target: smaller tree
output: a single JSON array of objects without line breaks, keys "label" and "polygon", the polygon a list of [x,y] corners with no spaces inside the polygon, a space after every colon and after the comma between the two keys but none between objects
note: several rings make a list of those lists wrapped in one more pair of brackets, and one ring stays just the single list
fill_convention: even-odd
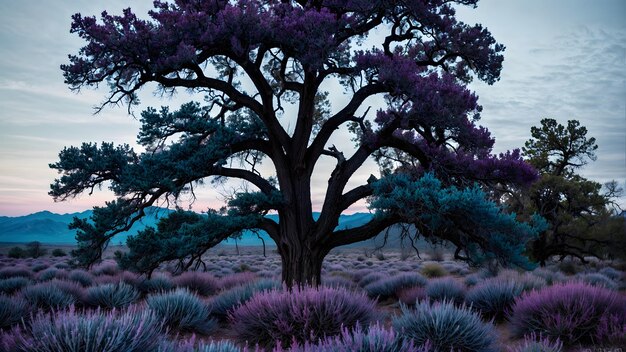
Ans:
[{"label": "smaller tree", "polygon": [[601,184],[576,174],[576,170],[596,159],[595,151],[598,147],[594,137],[587,138],[587,129],[575,120],[569,120],[567,126],[562,125],[553,119],[542,119],[540,127],[531,127],[532,138],[526,142],[523,152],[528,162],[537,168],[541,175],[540,179],[524,192],[520,191],[511,199],[517,211],[523,214],[537,213],[547,220],[549,226],[531,243],[530,250],[531,257],[542,265],[552,256],[558,256],[562,259],[568,256],[576,257],[585,262],[584,256],[593,256],[600,257],[607,254],[607,249],[617,246],[623,246],[624,224],[615,220],[610,206],[621,191],[615,182],[607,184],[604,191]]},{"label": "smaller tree", "polygon": [[40,242],[38,241],[33,241],[26,244],[26,251],[27,255],[34,258],[38,258],[46,254],[47,250],[43,248]]}]

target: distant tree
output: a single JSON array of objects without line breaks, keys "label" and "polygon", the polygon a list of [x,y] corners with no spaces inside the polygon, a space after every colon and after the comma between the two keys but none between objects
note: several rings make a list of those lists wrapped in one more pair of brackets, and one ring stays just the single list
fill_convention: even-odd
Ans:
[{"label": "distant tree", "polygon": [[[275,0],[207,1],[176,0],[175,5],[157,1],[148,21],[139,19],[127,8],[120,17],[103,13],[100,22],[95,17],[73,16],[72,30],[88,43],[62,67],[66,83],[74,90],[106,84],[111,90],[101,108],[110,104],[138,105],[137,92],[149,83],[155,83],[163,94],[173,94],[178,88],[204,95],[204,103],[186,103],[177,110],[149,108],[142,112],[138,142],[145,151],[137,153],[129,145],[93,144],[64,148],[58,162],[50,165],[62,175],[51,186],[51,194],[58,202],[107,184],[118,198],[102,207],[95,207],[92,219],[75,219],[71,227],[77,230],[78,249],[72,253],[79,264],[90,265],[100,259],[104,248],[115,234],[128,230],[149,206],[165,201],[176,201],[184,194],[193,194],[193,186],[206,180],[238,179],[255,187],[255,191],[236,193],[224,209],[203,215],[175,212],[157,226],[128,239],[129,254],[120,253],[119,260],[149,270],[163,261],[178,261],[183,268],[198,264],[205,251],[235,233],[245,230],[264,230],[274,240],[283,263],[282,279],[289,285],[306,283],[319,284],[323,259],[332,248],[369,239],[395,223],[410,223],[418,229],[417,234],[454,243],[457,257],[475,262],[490,258],[506,264],[526,264],[519,250],[537,231],[532,226],[518,223],[488,199],[481,189],[494,184],[529,184],[538,174],[522,160],[519,151],[491,155],[494,140],[486,129],[476,125],[481,108],[466,84],[476,77],[490,85],[499,79],[504,49],[481,24],[471,26],[456,20],[454,5],[476,5],[477,0],[435,1],[279,1]],[[326,194],[318,220],[313,219],[312,176],[321,157],[337,161],[326,185]],[[377,215],[368,223],[351,229],[337,229],[340,214],[355,203],[368,198]],[[370,157],[377,161],[382,172],[357,187],[347,186],[355,173]],[[333,111],[328,99],[332,85],[344,88],[349,101]],[[356,149],[331,143],[341,130],[353,133]],[[369,116],[368,98],[379,94],[385,97],[386,107]],[[275,173],[262,175],[257,165],[268,158]],[[270,210],[279,213],[279,222],[264,217]],[[357,47],[365,41],[378,41],[377,47]]]},{"label": "distant tree", "polygon": [[67,256],[67,254],[63,249],[59,248],[55,248],[52,252],[52,256],[56,257],[60,257]]},{"label": "distant tree", "polygon": [[20,258],[25,258],[27,257],[27,253],[26,252],[23,248],[19,247],[13,247],[7,252],[8,257],[13,258],[19,259]]},{"label": "distant tree", "polygon": [[35,258],[39,258],[47,253],[46,249],[42,247],[41,243],[38,241],[33,241],[26,244],[26,254],[31,257]]},{"label": "distant tree", "polygon": [[526,142],[523,152],[529,163],[536,167],[542,177],[526,191],[519,192],[514,199],[514,208],[521,213],[537,213],[547,220],[549,225],[530,246],[531,257],[543,265],[551,256],[558,256],[562,259],[568,256],[576,257],[583,261],[585,256],[594,256],[601,257],[616,250],[624,252],[625,237],[624,222],[616,218],[611,206],[614,200],[622,191],[615,182],[608,183],[603,190],[602,185],[578,175],[576,171],[591,161],[596,160],[595,152],[598,148],[595,137],[587,137],[587,129],[575,120],[569,120],[566,127],[553,119],[543,119],[540,126],[531,128],[532,138]]}]

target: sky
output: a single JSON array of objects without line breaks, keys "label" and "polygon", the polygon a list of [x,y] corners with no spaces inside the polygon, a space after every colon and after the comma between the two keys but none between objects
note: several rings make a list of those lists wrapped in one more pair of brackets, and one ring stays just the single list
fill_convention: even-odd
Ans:
[{"label": "sky", "polygon": [[[495,153],[522,147],[530,137],[530,127],[539,125],[542,118],[553,118],[565,125],[569,119],[579,120],[598,141],[597,160],[579,171],[583,176],[601,183],[616,179],[622,186],[626,186],[626,0],[481,0],[477,9],[459,8],[458,18],[468,24],[481,23],[490,30],[498,42],[506,46],[504,66],[500,81],[491,86],[478,82],[469,86],[478,93],[483,110],[480,124],[489,128],[496,140]],[[64,83],[59,66],[67,62],[67,55],[75,53],[84,43],[69,31],[72,14],[97,15],[103,10],[116,15],[129,6],[141,17],[151,8],[152,1],[95,1],[89,0],[57,1],[30,0],[26,1],[0,1],[0,215],[17,216],[45,210],[61,213],[82,211],[115,198],[106,190],[56,204],[47,194],[51,183],[59,175],[47,165],[58,160],[58,153],[65,146],[77,146],[84,142],[109,142],[135,144],[139,123],[127,114],[125,108],[107,108],[95,116],[93,107],[103,101],[106,91],[84,89],[80,94],[72,93]],[[313,195],[314,208],[321,204],[332,160],[327,160],[315,169]],[[143,90],[141,97],[143,103],[137,112],[149,106],[171,105],[173,109],[192,98],[180,94],[171,99],[160,99],[149,90]],[[206,188],[192,207],[197,210],[220,206],[226,189],[210,190]],[[352,185],[357,185],[377,170],[371,162],[360,169]],[[339,110],[345,98],[331,100],[333,110]],[[358,204],[352,211],[366,211],[365,204]],[[617,200],[626,209],[626,197]]]}]

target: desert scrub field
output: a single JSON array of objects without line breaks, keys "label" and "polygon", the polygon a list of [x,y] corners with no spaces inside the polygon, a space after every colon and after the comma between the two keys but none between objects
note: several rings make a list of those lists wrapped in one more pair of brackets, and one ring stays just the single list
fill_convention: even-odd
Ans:
[{"label": "desert scrub field", "polygon": [[48,255],[37,258],[10,258],[2,253],[0,261],[0,351],[368,351],[616,351],[626,344],[626,304],[623,266],[597,261],[584,267],[574,262],[556,263],[528,272],[503,269],[496,272],[468,267],[463,263],[447,260],[450,256],[433,253],[436,261],[423,254],[421,259],[404,251],[384,250],[375,254],[359,249],[335,250],[324,261],[322,287],[287,290],[280,283],[281,268],[279,255],[269,249],[265,258],[260,248],[246,247],[237,254],[232,247],[214,249],[198,270],[177,274],[171,272],[173,267],[164,266],[149,278],[119,269],[110,257],[89,270],[71,268],[67,263],[69,257]]}]

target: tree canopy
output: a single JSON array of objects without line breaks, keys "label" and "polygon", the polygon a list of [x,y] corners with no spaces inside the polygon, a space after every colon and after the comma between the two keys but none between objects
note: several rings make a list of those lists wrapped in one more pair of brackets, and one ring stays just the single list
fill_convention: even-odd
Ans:
[{"label": "tree canopy", "polygon": [[527,190],[522,192],[514,198],[513,207],[523,214],[537,213],[545,219],[549,226],[531,243],[530,250],[531,257],[543,264],[552,256],[568,257],[573,256],[585,261],[585,256],[603,257],[608,254],[625,251],[626,236],[623,219],[616,218],[610,207],[614,198],[620,195],[622,191],[615,182],[607,183],[604,190],[601,184],[583,177],[575,172],[590,161],[596,161],[595,152],[598,148],[595,137],[587,137],[588,130],[576,120],[569,120],[566,127],[553,119],[541,119],[541,126],[531,128],[532,138],[526,142],[523,151],[529,162],[537,168],[542,177]]},{"label": "tree canopy", "polygon": [[[475,77],[491,85],[499,79],[504,49],[481,24],[469,25],[456,20],[455,6],[476,6],[478,0],[384,1],[356,0],[281,1],[273,0],[206,1],[178,0],[173,3],[156,1],[148,19],[140,19],[128,8],[121,15],[73,16],[71,31],[87,42],[61,69],[71,90],[107,84],[109,92],[101,108],[111,104],[138,104],[137,92],[149,83],[155,83],[163,94],[183,89],[203,97],[202,102],[191,102],[174,111],[167,107],[148,108],[142,112],[138,142],[144,150],[137,152],[127,145],[87,144],[62,150],[58,162],[50,165],[62,175],[50,186],[54,200],[64,200],[105,185],[114,192],[118,199],[96,208],[90,221],[75,221],[79,249],[73,253],[80,263],[88,265],[97,260],[110,239],[142,217],[145,208],[193,191],[194,185],[216,178],[242,179],[256,189],[234,195],[223,211],[211,211],[202,218],[175,214],[177,227],[152,229],[129,241],[131,256],[142,254],[146,247],[137,243],[154,242],[165,260],[200,260],[198,253],[238,231],[253,229],[266,231],[275,242],[283,262],[283,280],[288,283],[319,283],[322,260],[331,248],[372,238],[389,226],[399,223],[415,224],[419,234],[442,238],[456,245],[458,257],[473,261],[489,253],[505,264],[526,264],[519,254],[519,243],[536,235],[536,227],[518,224],[480,190],[495,184],[527,185],[537,179],[537,172],[523,161],[519,150],[493,155],[494,140],[487,129],[477,125],[481,110],[477,96],[466,87]],[[312,219],[311,177],[321,157],[337,160],[326,185],[326,195],[317,220]],[[377,215],[368,223],[353,229],[336,229],[340,213],[362,199],[368,199]],[[358,187],[347,187],[355,172],[371,157],[378,162],[381,171]],[[176,252],[164,237],[193,237],[194,247]],[[356,146],[330,144],[331,138],[342,129],[353,133]],[[349,100],[341,107],[332,107],[327,97],[342,87]],[[377,95],[384,96],[385,106],[370,114],[367,99]],[[256,166],[269,160],[275,173],[264,176]],[[270,210],[279,213],[279,223],[264,217]],[[452,199],[462,200],[465,217]],[[398,194],[427,192],[416,198]]]}]

